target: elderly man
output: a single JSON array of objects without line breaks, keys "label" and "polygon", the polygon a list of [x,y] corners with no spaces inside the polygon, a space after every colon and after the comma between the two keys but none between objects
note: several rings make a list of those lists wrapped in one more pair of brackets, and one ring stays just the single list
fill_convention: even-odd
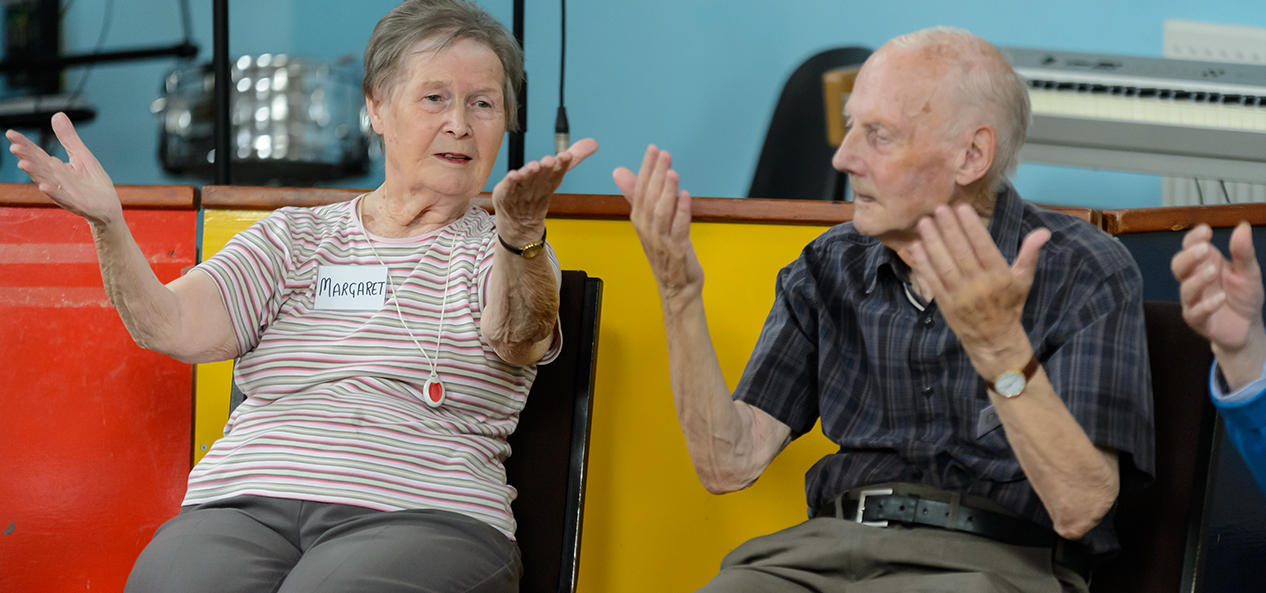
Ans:
[{"label": "elderly man", "polygon": [[693,463],[705,488],[717,494],[750,486],[785,446],[821,419],[825,434],[841,446],[806,473],[810,521],[746,543],[727,556],[707,591],[1085,591],[1090,565],[1117,550],[1109,518],[1120,488],[1146,484],[1153,469],[1152,415],[1139,272],[1127,252],[1091,224],[1024,203],[1005,179],[1025,136],[1029,110],[1026,88],[994,47],[965,31],[937,27],[894,39],[873,54],[860,71],[846,109],[849,129],[833,164],[849,175],[855,196],[854,220],[823,233],[777,276],[775,303],[735,394],[729,394],[710,341],[702,299],[703,272],[689,239],[690,203],[667,154],[650,146],[638,174],[617,168],[613,178],[632,205],[632,218],[654,273],[664,309],[674,399]]}]

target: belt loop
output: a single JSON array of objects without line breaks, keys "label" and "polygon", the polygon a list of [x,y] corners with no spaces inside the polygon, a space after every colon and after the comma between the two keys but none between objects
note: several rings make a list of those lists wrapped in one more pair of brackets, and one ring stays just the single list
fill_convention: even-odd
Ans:
[{"label": "belt loop", "polygon": [[958,531],[958,520],[961,503],[961,493],[955,491],[950,493],[949,512],[946,521],[945,529],[952,531]]}]

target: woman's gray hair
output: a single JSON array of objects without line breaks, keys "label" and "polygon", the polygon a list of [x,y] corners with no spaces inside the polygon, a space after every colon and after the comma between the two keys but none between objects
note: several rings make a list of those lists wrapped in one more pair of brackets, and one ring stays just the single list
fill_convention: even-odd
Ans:
[{"label": "woman's gray hair", "polygon": [[409,51],[424,40],[436,40],[434,51],[441,51],[460,39],[470,39],[484,44],[497,56],[503,68],[504,78],[502,87],[507,131],[518,130],[518,92],[524,81],[523,51],[503,25],[482,9],[467,0],[405,0],[383,17],[374,28],[364,54],[365,77],[362,86],[365,96],[372,98],[378,93],[390,93],[401,77],[401,70],[409,56]]},{"label": "woman's gray hair", "polygon": [[950,77],[954,80],[957,103],[975,113],[976,117],[952,123],[951,126],[956,132],[969,125],[988,124],[995,128],[997,137],[994,160],[985,177],[991,188],[997,191],[1006,177],[1014,173],[1018,164],[1018,153],[1024,143],[1031,118],[1031,108],[1027,85],[1014,71],[997,48],[983,39],[963,29],[940,26],[909,33],[893,39],[889,43],[906,49],[928,51],[961,70]]}]

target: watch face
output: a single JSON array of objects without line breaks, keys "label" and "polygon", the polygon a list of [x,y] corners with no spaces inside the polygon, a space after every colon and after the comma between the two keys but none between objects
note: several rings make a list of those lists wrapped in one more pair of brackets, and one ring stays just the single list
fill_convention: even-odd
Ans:
[{"label": "watch face", "polygon": [[1018,372],[1007,372],[998,377],[994,384],[994,389],[998,394],[1008,398],[1017,396],[1023,391],[1026,385],[1026,381],[1024,375]]},{"label": "watch face", "polygon": [[530,259],[535,257],[544,250],[545,245],[545,241],[536,241],[522,248],[522,257]]}]

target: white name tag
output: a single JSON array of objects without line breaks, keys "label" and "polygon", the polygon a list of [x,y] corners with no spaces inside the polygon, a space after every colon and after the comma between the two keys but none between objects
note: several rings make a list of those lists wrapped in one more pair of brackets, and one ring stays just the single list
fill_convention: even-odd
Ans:
[{"label": "white name tag", "polygon": [[384,305],[386,298],[386,285],[388,277],[388,267],[379,265],[319,265],[314,306],[316,310],[378,310]]}]

